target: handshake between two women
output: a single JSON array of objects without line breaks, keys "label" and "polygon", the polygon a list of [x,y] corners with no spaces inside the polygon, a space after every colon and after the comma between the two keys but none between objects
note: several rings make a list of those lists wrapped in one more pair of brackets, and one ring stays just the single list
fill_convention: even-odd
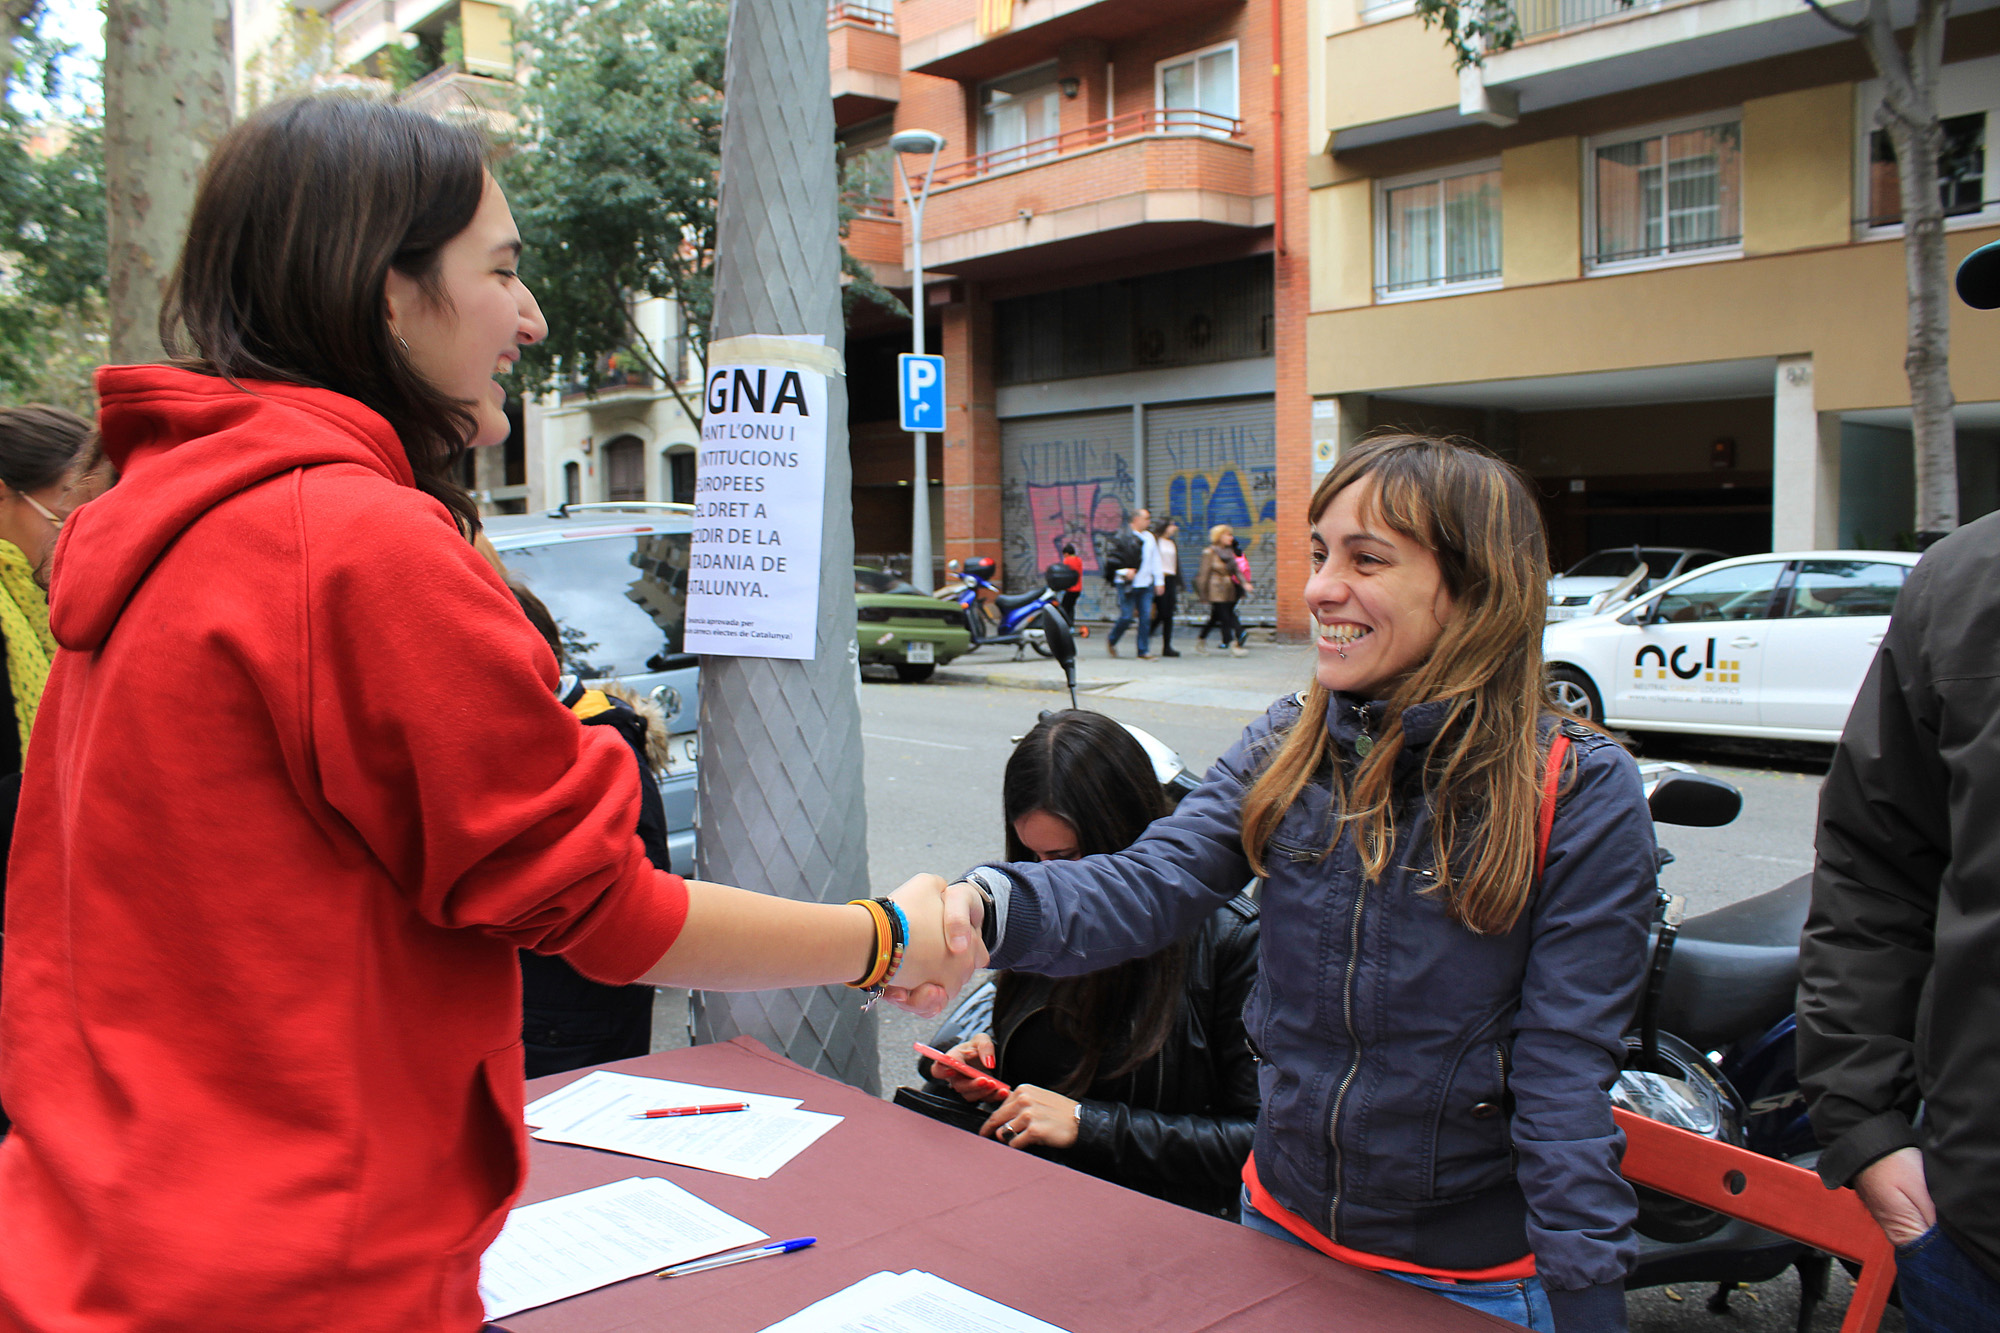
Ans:
[{"label": "handshake between two women", "polygon": [[984,901],[974,888],[929,874],[913,877],[882,900],[857,900],[849,904],[809,903],[702,881],[688,881],[688,915],[677,940],[642,980],[647,984],[719,991],[745,991],[843,983],[879,993],[892,1004],[923,1017],[937,1017],[988,959],[981,937]]}]

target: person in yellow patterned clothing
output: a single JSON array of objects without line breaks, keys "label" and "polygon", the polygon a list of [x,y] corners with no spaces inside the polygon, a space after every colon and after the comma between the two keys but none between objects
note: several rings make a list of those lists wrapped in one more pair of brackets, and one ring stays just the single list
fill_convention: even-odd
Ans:
[{"label": "person in yellow patterned clothing", "polygon": [[[78,484],[90,467],[92,425],[72,413],[43,405],[0,409],[0,635],[5,641],[5,666],[17,726],[0,729],[0,907],[4,907],[4,851],[11,843],[22,761],[56,647],[50,628],[47,600],[37,576],[50,556],[63,518],[88,494]],[[0,1134],[8,1125],[4,1110],[0,1110]]]}]

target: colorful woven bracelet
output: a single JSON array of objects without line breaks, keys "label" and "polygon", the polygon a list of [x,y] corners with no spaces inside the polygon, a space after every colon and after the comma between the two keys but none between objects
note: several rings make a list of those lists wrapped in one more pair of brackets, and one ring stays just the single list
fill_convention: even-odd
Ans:
[{"label": "colorful woven bracelet", "polygon": [[881,980],[885,982],[894,977],[900,969],[906,950],[910,934],[909,920],[901,905],[888,897],[874,900],[881,905],[891,920],[893,928],[892,945],[892,955],[889,967]]},{"label": "colorful woven bracelet", "polygon": [[876,900],[857,899],[850,901],[848,905],[861,906],[868,911],[874,923],[876,934],[876,951],[871,965],[859,980],[846,983],[849,988],[861,990],[878,989],[893,969],[893,928],[888,914]]}]

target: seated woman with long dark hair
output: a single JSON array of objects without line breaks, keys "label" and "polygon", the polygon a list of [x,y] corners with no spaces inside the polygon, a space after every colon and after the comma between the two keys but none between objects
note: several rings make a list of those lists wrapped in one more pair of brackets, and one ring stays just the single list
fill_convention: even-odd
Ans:
[{"label": "seated woman with long dark hair", "polygon": [[[936,1042],[1014,1089],[983,1123],[980,1133],[1021,1149],[1036,1149],[1068,1166],[1166,1200],[1225,1217],[1236,1217],[1240,1172],[1252,1146],[1258,1103],[1257,1074],[1243,1025],[1243,1007],[1257,972],[1258,908],[1240,894],[1214,910],[1197,934],[1143,958],[1070,979],[1002,972],[957,1007]],[[1066,711],[1049,714],[1017,744],[1005,771],[1003,794],[1008,861],[1067,860],[1120,851],[1170,808],[1144,749],[1119,723],[1099,713]],[[986,1101],[991,1083],[924,1066],[968,1101]]]}]

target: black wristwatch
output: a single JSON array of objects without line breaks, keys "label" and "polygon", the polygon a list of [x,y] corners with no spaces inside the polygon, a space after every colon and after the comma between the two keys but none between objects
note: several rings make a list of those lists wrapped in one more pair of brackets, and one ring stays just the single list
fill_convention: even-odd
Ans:
[{"label": "black wristwatch", "polygon": [[972,886],[981,897],[983,909],[981,927],[982,943],[989,955],[998,945],[1000,923],[996,897],[1009,891],[1012,886],[1004,873],[987,866],[981,866],[968,871],[962,881]]}]

